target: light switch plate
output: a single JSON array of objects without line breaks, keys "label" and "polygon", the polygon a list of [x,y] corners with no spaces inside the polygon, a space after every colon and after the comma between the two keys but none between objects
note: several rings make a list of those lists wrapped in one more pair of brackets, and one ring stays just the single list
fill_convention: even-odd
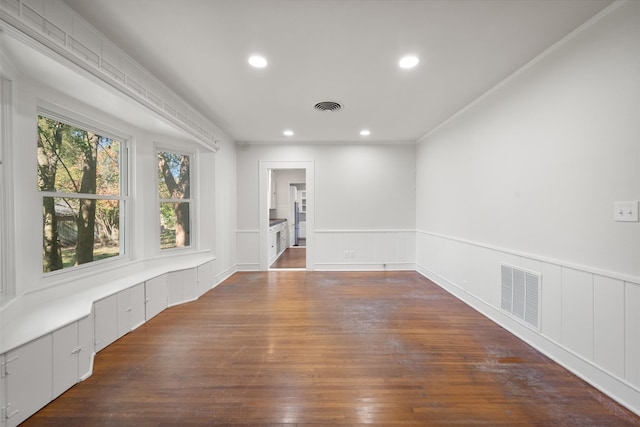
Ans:
[{"label": "light switch plate", "polygon": [[638,201],[615,201],[614,204],[614,221],[619,222],[639,222],[638,207]]}]

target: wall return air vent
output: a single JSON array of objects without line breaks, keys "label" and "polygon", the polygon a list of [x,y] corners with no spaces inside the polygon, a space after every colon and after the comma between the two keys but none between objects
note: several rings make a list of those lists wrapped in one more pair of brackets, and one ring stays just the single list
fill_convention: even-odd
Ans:
[{"label": "wall return air vent", "polygon": [[507,265],[501,265],[501,277],[502,297],[501,308],[505,311],[511,314],[537,329],[539,328],[540,275],[526,271]]}]

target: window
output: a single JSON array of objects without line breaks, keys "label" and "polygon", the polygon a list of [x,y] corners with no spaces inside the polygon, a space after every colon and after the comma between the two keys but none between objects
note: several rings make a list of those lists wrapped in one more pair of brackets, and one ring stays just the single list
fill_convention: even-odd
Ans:
[{"label": "window", "polygon": [[158,151],[158,186],[160,221],[160,248],[163,249],[190,247],[191,243],[191,211],[192,207],[191,190],[191,155],[166,151]]},{"label": "window", "polygon": [[43,233],[42,268],[45,273],[119,256],[124,254],[122,237],[124,204],[123,190],[123,143],[118,138],[107,136],[105,132],[90,130],[83,125],[70,124],[48,113],[38,115],[37,128],[37,159],[38,189],[42,195],[43,206],[42,227]]}]

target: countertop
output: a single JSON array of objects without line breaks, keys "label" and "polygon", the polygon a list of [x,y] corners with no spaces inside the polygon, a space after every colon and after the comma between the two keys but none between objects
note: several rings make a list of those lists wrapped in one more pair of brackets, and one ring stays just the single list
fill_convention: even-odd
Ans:
[{"label": "countertop", "polygon": [[271,227],[281,223],[287,221],[286,217],[285,219],[270,219],[269,222],[269,227]]}]

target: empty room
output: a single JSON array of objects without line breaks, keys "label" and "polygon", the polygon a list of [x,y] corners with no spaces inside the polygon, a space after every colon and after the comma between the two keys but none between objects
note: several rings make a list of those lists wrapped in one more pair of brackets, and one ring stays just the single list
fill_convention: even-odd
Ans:
[{"label": "empty room", "polygon": [[173,425],[491,425],[640,426],[640,1],[627,0],[0,0],[0,426]]}]

